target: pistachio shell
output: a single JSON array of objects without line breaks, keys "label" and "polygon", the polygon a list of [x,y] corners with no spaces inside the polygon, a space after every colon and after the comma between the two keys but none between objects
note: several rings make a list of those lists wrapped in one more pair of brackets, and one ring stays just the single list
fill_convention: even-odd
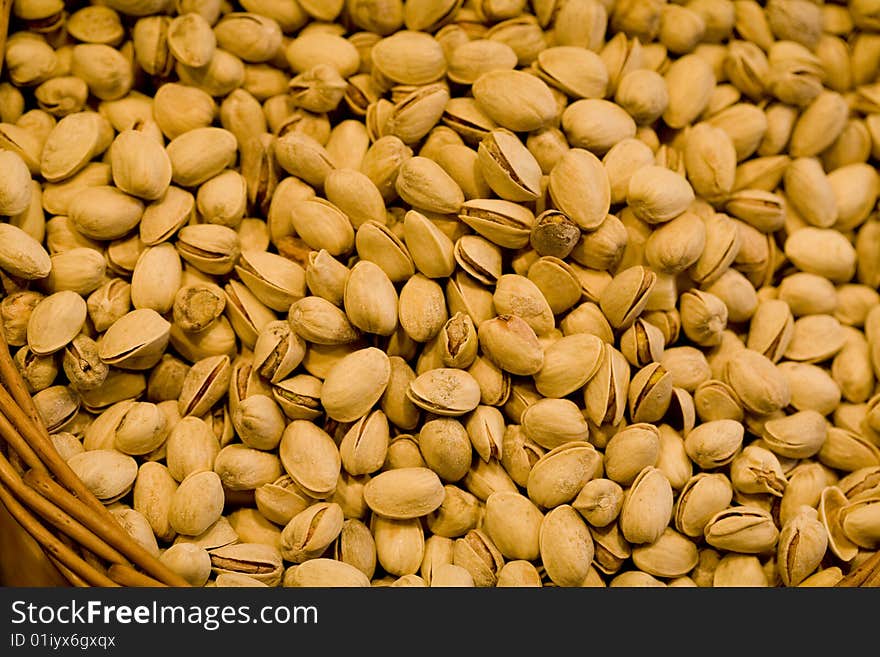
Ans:
[{"label": "pistachio shell", "polygon": [[384,472],[371,478],[364,488],[364,499],[371,510],[384,517],[401,520],[425,516],[440,507],[446,494],[438,475],[428,468],[399,468]]},{"label": "pistachio shell", "polygon": [[85,301],[77,293],[68,290],[56,293],[44,298],[36,305],[31,313],[27,329],[28,346],[34,354],[40,355],[51,354],[63,348],[78,335],[85,321],[87,310]]},{"label": "pistachio shell", "polygon": [[294,482],[310,495],[320,498],[329,497],[335,489],[341,468],[341,459],[336,445],[328,434],[311,422],[303,420],[294,420],[287,427],[283,433],[279,449],[283,466]]}]

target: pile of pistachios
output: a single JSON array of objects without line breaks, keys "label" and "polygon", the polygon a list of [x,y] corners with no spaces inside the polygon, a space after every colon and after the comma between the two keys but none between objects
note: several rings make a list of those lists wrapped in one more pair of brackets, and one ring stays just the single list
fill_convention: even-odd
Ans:
[{"label": "pile of pistachios", "polygon": [[379,0],[14,0],[0,83],[0,323],[58,452],[136,541],[195,586],[834,586],[880,547],[880,174],[880,2],[876,0]]}]

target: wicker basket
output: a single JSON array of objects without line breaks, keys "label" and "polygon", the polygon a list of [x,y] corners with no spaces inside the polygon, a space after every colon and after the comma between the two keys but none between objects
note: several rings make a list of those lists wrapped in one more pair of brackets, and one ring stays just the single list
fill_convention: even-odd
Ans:
[{"label": "wicker basket", "polygon": [[[0,586],[188,586],[187,582],[166,567],[129,536],[103,505],[83,484],[57,453],[12,358],[3,331],[0,327]],[[857,587],[880,586],[880,555],[878,551],[841,581],[838,586]],[[0,0],[0,75],[3,67],[6,37],[13,0]]]}]

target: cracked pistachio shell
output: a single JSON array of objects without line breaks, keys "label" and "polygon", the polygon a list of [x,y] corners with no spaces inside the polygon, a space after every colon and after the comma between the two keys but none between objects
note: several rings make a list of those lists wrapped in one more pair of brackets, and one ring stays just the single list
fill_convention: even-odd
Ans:
[{"label": "cracked pistachio shell", "polygon": [[291,304],[306,295],[305,270],[298,264],[282,256],[264,251],[252,250],[243,250],[235,269],[236,273],[258,300],[273,310],[281,312],[288,311]]},{"label": "cracked pistachio shell", "polygon": [[328,416],[333,419],[342,422],[351,422],[365,415],[382,397],[390,378],[390,365],[388,356],[379,349],[371,347],[355,351],[345,356],[332,366],[325,379],[320,394],[321,402]]},{"label": "cracked pistachio shell", "polygon": [[458,218],[492,243],[509,249],[518,249],[527,246],[535,219],[533,213],[526,207],[508,200],[498,199],[472,199],[464,202],[458,212]]},{"label": "cracked pistachio shell", "polygon": [[649,466],[640,472],[626,493],[619,518],[620,530],[627,541],[634,544],[652,543],[660,537],[671,520],[673,508],[673,494],[669,481],[661,471],[656,468]]},{"label": "cracked pistachio shell", "polygon": [[505,130],[495,129],[482,139],[477,150],[480,169],[487,183],[498,196],[509,201],[533,201],[540,197],[542,172],[537,161],[517,136]]},{"label": "cracked pistachio shell", "polygon": [[567,257],[578,243],[582,236],[579,227],[562,212],[550,209],[542,213],[536,218],[530,238],[530,244],[540,256]]},{"label": "cracked pistachio shell", "polygon": [[224,395],[228,390],[232,372],[230,357],[224,354],[202,358],[195,362],[184,378],[178,403],[181,416],[185,417],[189,415],[201,416],[208,412]]},{"label": "cracked pistachio shell", "polygon": [[186,226],[179,230],[176,246],[183,260],[205,274],[222,275],[231,272],[241,252],[241,245],[237,232],[229,227],[215,224],[195,224]]},{"label": "cracked pistachio shell", "polygon": [[560,45],[540,50],[533,67],[541,78],[554,87],[562,91],[571,98],[601,98],[605,96],[608,83],[608,72],[604,62],[598,54],[590,50],[572,45]]},{"label": "cracked pistachio shell", "polygon": [[479,529],[474,529],[469,531],[462,537],[454,541],[453,550],[453,564],[462,569],[469,575],[473,586],[482,587],[494,587],[497,579],[497,574],[504,562],[503,556],[485,532]]},{"label": "cracked pistachio shell", "polygon": [[753,413],[766,415],[782,409],[790,402],[791,394],[787,380],[780,370],[765,356],[751,349],[742,349],[732,354],[725,367],[725,378],[737,395],[745,409]]},{"label": "cracked pistachio shell", "polygon": [[376,561],[376,554],[375,543],[368,527],[359,520],[351,518],[345,520],[339,536],[334,546],[334,557],[338,560],[356,567],[368,577],[372,577],[375,573]]},{"label": "cracked pistachio shell", "polygon": [[591,444],[581,441],[575,441],[558,446],[543,455],[534,465],[529,473],[526,486],[529,498],[537,505],[544,508],[553,508],[572,501],[588,481],[594,477],[601,467],[602,457]]},{"label": "cracked pistachio shell", "polygon": [[360,259],[374,262],[382,268],[392,282],[397,283],[405,281],[413,275],[415,271],[413,259],[403,241],[386,226],[376,221],[370,220],[359,227],[355,236],[355,248]]},{"label": "cracked pistachio shell", "polygon": [[453,253],[454,246],[452,241],[440,228],[421,213],[415,210],[409,210],[404,217],[404,240],[415,267],[423,274],[430,278],[444,278],[450,276],[455,268],[455,261]]},{"label": "cracked pistachio shell", "polygon": [[710,285],[719,279],[734,261],[740,249],[742,237],[735,221],[721,213],[714,213],[704,219],[706,231],[706,240],[704,248],[698,260],[687,270],[694,281],[702,285]]},{"label": "cracked pistachio shell", "polygon": [[389,429],[388,420],[384,412],[376,410],[360,419],[347,431],[342,440],[339,447],[342,466],[350,474],[355,475],[370,474],[380,469],[384,463],[386,458],[389,440]]},{"label": "cracked pistachio shell", "polygon": [[[367,124],[370,131],[385,135],[394,135],[406,144],[415,144],[431,132],[438,123],[449,100],[449,92],[448,85],[443,82],[417,87],[391,106],[386,105],[384,99],[367,107]],[[374,120],[377,125],[374,130],[373,126]],[[387,115],[384,108],[388,108]]]},{"label": "cracked pistachio shell", "polygon": [[170,429],[169,422],[166,416],[158,405],[148,402],[135,402],[125,412],[115,430],[114,448],[123,453],[135,456],[149,454],[163,445]]},{"label": "cracked pistachio shell", "polygon": [[880,486],[880,466],[869,466],[850,473],[838,482],[838,486],[850,500],[856,500],[875,496]]},{"label": "cracked pistachio shell", "polygon": [[500,410],[492,406],[480,405],[470,414],[464,424],[468,436],[474,449],[481,458],[486,461],[493,457],[501,459],[505,429],[505,422],[504,417]]},{"label": "cracked pistachio shell", "polygon": [[632,266],[617,274],[605,288],[602,293],[599,302],[600,307],[611,325],[618,329],[626,329],[632,324],[645,308],[650,294],[657,280],[657,276],[652,270],[642,266]]},{"label": "cracked pistachio shell", "polygon": [[52,354],[62,349],[80,333],[85,322],[87,311],[86,302],[76,292],[65,290],[42,298],[34,307],[27,322],[27,343],[31,351],[38,356]]},{"label": "cracked pistachio shell", "polygon": [[799,318],[794,322],[791,339],[784,354],[788,360],[813,363],[823,361],[832,357],[841,350],[846,342],[846,333],[838,320],[831,315],[817,314]]},{"label": "cracked pistachio shell", "polygon": [[580,148],[572,148],[561,157],[549,174],[549,193],[555,205],[585,231],[596,230],[604,221],[610,208],[611,192],[608,176],[600,160],[590,152]]},{"label": "cracked pistachio shell", "polygon": [[651,267],[662,273],[676,273],[683,272],[697,262],[704,248],[706,239],[706,225],[695,213],[685,211],[670,221],[660,226],[650,234],[645,244],[645,259]]},{"label": "cracked pistachio shell", "polygon": [[305,341],[293,332],[288,322],[281,320],[271,322],[265,326],[257,338],[254,348],[254,369],[263,377],[272,383],[278,383],[288,377],[302,361],[306,351]]},{"label": "cracked pistachio shell", "polygon": [[463,415],[475,409],[481,401],[481,390],[478,381],[466,371],[452,368],[437,368],[425,372],[410,382],[407,397],[418,407],[438,415],[451,416]]},{"label": "cracked pistachio shell", "polygon": [[620,350],[630,364],[635,367],[644,367],[653,362],[658,362],[662,357],[665,344],[665,340],[660,329],[640,317],[620,336]]},{"label": "cracked pistachio shell", "polygon": [[244,542],[221,547],[211,551],[210,555],[213,571],[218,577],[224,574],[240,574],[248,576],[269,586],[276,586],[280,583],[283,572],[282,557],[278,549],[274,546],[253,542]]},{"label": "cracked pistachio shell", "polygon": [[[526,436],[521,426],[513,423],[505,428],[503,434],[499,459],[504,469],[517,484],[524,487],[527,485],[529,475],[534,464],[548,451]],[[489,459],[484,459],[487,463]]]},{"label": "cracked pistachio shell", "polygon": [[312,504],[314,500],[297,485],[290,476],[285,474],[280,477],[273,482],[260,485],[254,491],[254,498],[258,511],[275,524],[286,525],[295,516]]},{"label": "cracked pistachio shell", "polygon": [[444,485],[445,493],[441,506],[426,516],[426,525],[433,534],[448,538],[457,538],[464,535],[470,530],[476,528],[483,513],[483,507],[479,500],[472,494],[455,485]]},{"label": "cracked pistachio shell", "polygon": [[788,458],[808,458],[817,454],[825,443],[828,433],[828,425],[822,414],[814,410],[804,410],[782,417],[771,419],[765,422],[763,426],[762,437],[769,450],[780,456]]},{"label": "cracked pistachio shell", "polygon": [[748,337],[746,344],[748,348],[761,353],[775,363],[779,361],[787,350],[793,335],[794,321],[789,304],[777,299],[769,299],[759,303],[751,319]]},{"label": "cracked pistachio shell", "polygon": [[781,498],[787,485],[787,480],[777,457],[770,451],[762,447],[754,445],[748,445],[734,458],[730,465],[730,475],[733,485],[737,492],[748,494],[769,494]]},{"label": "cracked pistachio shell", "polygon": [[776,548],[779,532],[769,512],[754,506],[744,505],[726,509],[714,515],[708,522],[704,530],[704,535],[708,544],[716,548],[746,554],[759,554]]},{"label": "cracked pistachio shell", "polygon": [[602,361],[603,351],[603,343],[600,338],[589,334],[572,334],[561,338],[544,350],[544,359],[542,367],[534,376],[535,386],[544,397],[562,398],[582,388],[598,371]]},{"label": "cracked pistachio shell", "polygon": [[99,357],[107,364],[124,369],[143,370],[153,367],[160,359],[168,343],[171,325],[154,310],[147,308],[133,310],[122,316],[109,327],[99,342]]},{"label": "cracked pistachio shell", "polygon": [[842,489],[848,496],[853,497],[847,488],[851,483],[845,481],[847,477],[837,482],[836,477],[829,477],[829,471],[826,466],[815,462],[805,462],[797,466],[787,474],[788,482],[779,507],[779,519],[783,525],[796,516],[802,506],[817,508],[819,504],[822,491],[830,484],[839,483]]},{"label": "cracked pistachio shell", "polygon": [[607,423],[614,425],[618,424],[622,419],[626,408],[627,395],[630,379],[630,372],[629,365],[624,356],[611,345],[606,343],[600,368],[594,377],[589,381],[584,389],[584,398],[588,418],[597,426]]},{"label": "cracked pistachio shell", "polygon": [[325,551],[339,535],[344,523],[344,515],[341,506],[332,502],[316,502],[302,511],[292,518],[282,531],[281,536],[281,556],[286,560],[295,563],[302,563],[321,556]]},{"label": "cracked pistachio shell", "polygon": [[868,438],[861,434],[835,426],[828,429],[826,438],[816,456],[818,460],[829,467],[847,472],[851,472],[866,467],[880,465],[880,449]]},{"label": "cracked pistachio shell", "polygon": [[480,236],[467,234],[460,237],[456,242],[454,248],[454,256],[457,263],[462,270],[484,286],[494,286],[502,274],[502,252],[499,246]]},{"label": "cracked pistachio shell", "polygon": [[842,511],[848,506],[849,502],[843,492],[836,486],[831,485],[825,487],[821,494],[818,507],[818,518],[825,528],[828,539],[828,547],[835,556],[845,562],[849,562],[856,558],[859,551],[858,546],[852,542],[843,529],[842,522]]},{"label": "cracked pistachio shell", "polygon": [[782,583],[786,586],[798,586],[819,566],[826,553],[828,545],[828,535],[822,522],[818,520],[816,511],[810,508],[808,512],[802,508],[801,512],[782,526],[777,547],[777,566]]},{"label": "cracked pistachio shell", "polygon": [[623,538],[618,523],[615,522],[601,528],[590,526],[590,532],[594,542],[594,567],[603,574],[612,575],[618,572],[624,563],[631,555],[631,545]]},{"label": "cracked pistachio shell", "polygon": [[341,306],[343,302],[345,282],[351,271],[346,266],[323,249],[319,251],[310,251],[305,268],[305,279],[308,291],[312,295],[323,298],[335,305]]},{"label": "cracked pistachio shell", "polygon": [[438,335],[443,365],[449,367],[465,368],[470,366],[474,361],[477,355],[478,345],[478,334],[470,316],[457,311],[452,317],[445,322]]},{"label": "cracked pistachio shell", "polygon": [[279,448],[280,458],[285,471],[302,490],[309,495],[318,498],[329,498],[336,488],[341,468],[341,459],[338,448],[331,437],[319,427],[308,420],[294,420],[285,428]]},{"label": "cracked pistachio shell", "polygon": [[638,371],[631,379],[628,395],[630,414],[634,422],[653,422],[661,420],[666,414],[672,400],[673,386],[672,375],[660,363],[653,363]]},{"label": "cracked pistachio shell", "polygon": [[138,471],[137,463],[132,457],[112,449],[97,449],[83,452],[70,458],[67,462],[70,467],[92,493],[105,504],[109,504],[125,496],[135,483]]},{"label": "cracked pistachio shell", "polygon": [[861,548],[868,550],[874,550],[880,542],[880,496],[871,496],[856,500],[842,508],[840,514],[842,528],[848,539]]},{"label": "cracked pistachio shell", "polygon": [[711,473],[701,472],[688,480],[682,489],[676,502],[673,518],[675,526],[679,531],[688,536],[695,537],[702,536],[704,528],[710,519],[717,513],[727,508],[733,499],[733,488],[728,478],[723,473]]}]

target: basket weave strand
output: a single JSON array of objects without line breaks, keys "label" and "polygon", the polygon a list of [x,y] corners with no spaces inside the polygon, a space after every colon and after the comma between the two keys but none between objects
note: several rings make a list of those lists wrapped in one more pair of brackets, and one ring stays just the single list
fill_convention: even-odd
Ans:
[{"label": "basket weave strand", "polygon": [[[75,580],[67,579],[74,585],[110,586],[118,578],[128,585],[158,585],[189,586],[186,581],[168,568],[125,532],[112,515],[75,474],[57,452],[43,423],[39,421],[35,406],[11,357],[5,337],[0,331],[0,435],[9,449],[17,454],[28,470],[22,478],[5,455],[0,455],[0,484],[2,488],[2,502],[23,528],[52,556],[63,565],[62,574],[71,573],[76,576]],[[54,535],[40,519],[106,564],[119,567],[105,575],[81,558]],[[137,573],[130,564],[138,566],[144,573]]]}]

